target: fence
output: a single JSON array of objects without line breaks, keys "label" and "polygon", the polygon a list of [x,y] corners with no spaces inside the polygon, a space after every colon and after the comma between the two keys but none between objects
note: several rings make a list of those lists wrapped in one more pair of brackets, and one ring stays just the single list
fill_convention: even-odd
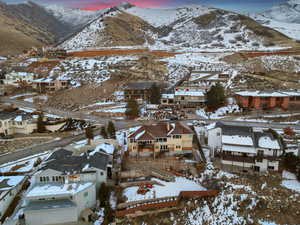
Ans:
[{"label": "fence", "polygon": [[121,216],[125,216],[131,214],[133,214],[138,211],[143,211],[152,209],[156,209],[170,207],[176,207],[178,204],[180,200],[184,199],[195,198],[199,198],[214,197],[218,195],[218,191],[216,190],[209,190],[207,191],[184,191],[180,192],[179,196],[160,198],[145,200],[135,201],[127,203],[122,203],[117,206],[118,209],[126,208],[128,209],[123,210],[119,210],[116,212],[116,216],[120,217]]}]

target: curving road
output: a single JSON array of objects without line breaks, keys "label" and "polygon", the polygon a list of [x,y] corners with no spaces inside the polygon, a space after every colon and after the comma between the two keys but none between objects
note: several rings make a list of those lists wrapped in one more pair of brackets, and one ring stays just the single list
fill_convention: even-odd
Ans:
[{"label": "curving road", "polygon": [[[11,153],[0,155],[0,165],[9,162],[17,160],[36,154],[51,150],[58,147],[63,147],[72,143],[73,142],[78,141],[85,138],[85,134],[83,133],[78,135],[54,141],[41,144]],[[128,128],[134,126],[146,124],[150,124],[158,121],[147,121],[121,120],[114,120],[110,118],[106,117],[102,117],[85,114],[77,112],[69,112],[55,109],[50,107],[46,107],[42,109],[45,113],[54,114],[59,116],[64,117],[74,118],[87,120],[101,125],[107,124],[111,119],[114,123],[117,130],[122,129]],[[278,123],[251,122],[247,121],[238,121],[227,119],[203,119],[202,117],[194,115],[192,119],[181,121],[186,124],[191,123],[196,120],[207,122],[215,122],[222,121],[232,125],[251,126],[262,128],[282,129],[287,127],[291,127],[297,130],[300,130],[300,124],[289,125]],[[38,107],[32,103],[28,102],[20,101],[13,99],[5,98],[5,102],[13,103],[16,107],[34,109]]]}]

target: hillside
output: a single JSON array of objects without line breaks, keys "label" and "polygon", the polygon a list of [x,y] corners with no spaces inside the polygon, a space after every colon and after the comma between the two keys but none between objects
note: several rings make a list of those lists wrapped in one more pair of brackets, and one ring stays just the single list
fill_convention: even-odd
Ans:
[{"label": "hillside", "polygon": [[50,36],[48,33],[44,33],[34,27],[19,20],[13,17],[8,15],[4,5],[0,3],[0,40],[1,46],[0,51],[0,55],[4,55],[15,54],[22,52],[23,50],[33,46],[38,46],[43,44],[47,42],[47,37]]},{"label": "hillside", "polygon": [[249,15],[258,22],[263,25],[269,27],[278,31],[284,34],[293,39],[298,40],[300,39],[300,1],[298,0],[290,0],[286,2],[275,6],[270,9],[269,9],[262,13],[254,14]]},{"label": "hillside", "polygon": [[130,5],[116,7],[112,8],[86,27],[81,32],[64,42],[61,46],[70,49],[93,48],[111,46],[142,46],[160,49],[169,48],[185,48],[210,49],[219,50],[217,49],[243,50],[269,48],[288,46],[292,44],[291,40],[277,31],[263,26],[252,19],[232,12],[195,5],[181,7],[173,9],[148,9],[140,8]]},{"label": "hillside", "polygon": [[76,9],[67,9],[62,7],[54,6],[43,7],[33,2],[22,3],[18,4],[5,4],[0,1],[0,15],[1,19],[0,38],[2,42],[7,44],[0,47],[0,55],[12,54],[16,54],[21,52],[25,49],[41,44],[46,45],[53,44],[79,30],[89,22],[94,19],[103,12],[100,11],[92,12]]}]

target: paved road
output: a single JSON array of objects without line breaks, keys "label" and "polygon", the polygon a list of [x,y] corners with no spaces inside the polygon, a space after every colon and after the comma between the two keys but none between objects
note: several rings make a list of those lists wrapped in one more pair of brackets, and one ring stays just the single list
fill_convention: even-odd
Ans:
[{"label": "paved road", "polygon": [[85,134],[81,134],[77,135],[59,140],[57,140],[37,145],[24,149],[10,153],[4,154],[5,155],[0,155],[0,165],[4,163],[15,161],[24,158],[47,151],[52,150],[58,147],[62,147],[70,144],[73,142],[78,141],[84,138],[85,138]]},{"label": "paved road", "polygon": [[[13,161],[21,159],[28,156],[40,153],[51,150],[58,147],[62,147],[85,138],[85,134],[82,134],[56,141],[51,142],[34,146],[27,149],[15,152],[0,156],[0,165],[4,163]],[[107,124],[111,120],[113,121],[117,129],[122,129],[144,124],[150,124],[155,121],[141,121],[119,120],[112,120],[111,118],[95,116],[76,112],[68,112],[48,107],[46,107],[42,110],[47,113],[51,113],[55,114],[59,116],[73,118],[78,118],[95,122],[99,124]],[[222,121],[234,125],[251,126],[263,128],[267,128],[282,129],[289,126],[295,129],[300,130],[300,124],[290,125],[283,124],[277,123],[250,122],[246,121],[238,121],[227,119],[204,119],[198,116],[194,116],[193,119],[186,120],[182,121],[187,124],[192,122],[195,120],[199,120],[207,122],[215,122]],[[32,103],[28,102],[20,101],[13,99],[5,98],[4,102],[9,102],[14,104],[18,107],[35,109],[37,107]]]}]

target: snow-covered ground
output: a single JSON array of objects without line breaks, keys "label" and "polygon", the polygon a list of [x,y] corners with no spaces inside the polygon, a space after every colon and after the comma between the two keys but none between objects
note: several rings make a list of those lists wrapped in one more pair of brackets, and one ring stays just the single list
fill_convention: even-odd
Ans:
[{"label": "snow-covered ground", "polygon": [[136,193],[138,192],[139,187],[129,187],[125,189],[124,188],[123,195],[127,198],[127,202],[157,198],[172,197],[177,197],[180,193],[182,191],[199,191],[206,190],[206,189],[193,181],[187,179],[182,177],[176,177],[174,182],[168,182],[153,178],[152,181],[155,181],[161,184],[161,185],[154,184],[152,188],[145,195]]},{"label": "snow-covered ground", "polygon": [[234,113],[239,113],[241,111],[238,105],[234,104],[230,105],[228,105],[220,108],[214,112],[207,112],[203,109],[200,109],[196,111],[196,114],[201,117],[205,119],[218,119],[223,118],[228,115]]},{"label": "snow-covered ground", "polygon": [[283,171],[283,180],[281,184],[283,186],[286,188],[294,191],[300,193],[300,182],[297,180],[296,175],[287,171]]},{"label": "snow-covered ground", "polygon": [[19,94],[14,96],[9,97],[11,98],[9,99],[15,99],[28,96],[36,95],[38,93],[32,92],[28,93]]},{"label": "snow-covered ground", "polygon": [[34,167],[34,163],[39,159],[43,160],[43,159],[47,158],[50,153],[41,153],[43,154],[38,154],[21,159],[16,161],[10,162],[0,165],[0,171],[1,173],[10,172],[27,172],[31,171]]}]

